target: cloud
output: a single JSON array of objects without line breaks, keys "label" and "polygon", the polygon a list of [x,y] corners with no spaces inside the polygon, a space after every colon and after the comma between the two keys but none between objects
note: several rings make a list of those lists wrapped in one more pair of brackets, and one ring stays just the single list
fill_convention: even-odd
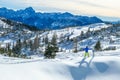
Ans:
[{"label": "cloud", "polygon": [[15,9],[19,9],[31,6],[38,11],[47,12],[70,12],[76,14],[84,14],[97,15],[112,16],[120,17],[119,10],[120,12],[120,7],[119,9],[120,5],[119,6],[120,2],[119,0],[0,0],[0,5],[1,7],[5,7]]},{"label": "cloud", "polygon": [[93,7],[106,8],[111,8],[103,5],[93,3],[86,1],[82,1],[78,0],[80,1],[76,0],[76,2],[82,5],[93,6]]}]

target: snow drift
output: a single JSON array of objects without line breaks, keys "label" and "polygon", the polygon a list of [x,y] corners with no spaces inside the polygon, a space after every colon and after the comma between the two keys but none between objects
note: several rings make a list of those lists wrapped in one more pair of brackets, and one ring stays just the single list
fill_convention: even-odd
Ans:
[{"label": "snow drift", "polygon": [[[120,70],[120,58],[116,56],[100,56],[90,57],[86,59],[82,57],[78,56],[76,58],[76,54],[74,55],[75,54],[70,54],[73,56],[69,57],[71,56],[61,59],[63,58],[58,57],[54,60],[40,59],[39,58],[33,59],[26,59],[28,60],[23,59],[11,58],[0,56],[0,61],[1,59],[0,66],[0,80],[119,80]],[[78,53],[77,55],[79,55],[82,53]]]}]

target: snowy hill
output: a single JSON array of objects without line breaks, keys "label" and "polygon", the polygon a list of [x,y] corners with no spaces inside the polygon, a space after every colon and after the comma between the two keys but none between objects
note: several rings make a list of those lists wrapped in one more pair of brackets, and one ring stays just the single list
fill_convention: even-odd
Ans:
[{"label": "snowy hill", "polygon": [[4,8],[0,8],[0,17],[5,17],[5,18],[21,22],[28,25],[33,26],[39,29],[59,29],[68,27],[73,26],[79,26],[92,24],[96,23],[99,23],[104,22],[98,18],[94,16],[95,17],[80,16],[72,15],[72,14],[67,12],[65,13],[45,13],[35,12],[33,8],[31,7],[29,7],[23,10],[19,10],[15,11],[11,9]]},{"label": "snowy hill", "polygon": [[[39,58],[27,59],[22,59],[12,58],[0,56],[0,76],[1,80],[36,80],[40,79],[45,80],[119,80],[120,70],[120,57],[119,59],[118,55],[114,56],[111,55],[116,53],[110,53],[109,56],[104,56],[106,55],[100,56],[90,57],[86,59],[85,60],[82,56],[83,52],[79,52],[81,53],[59,53],[59,55],[61,55],[61,57],[59,56],[57,56],[54,60],[50,60]],[[106,54],[105,52],[102,53]],[[63,58],[62,55],[63,55],[64,55]],[[95,54],[97,54],[96,52]],[[65,57],[66,55],[66,59]]]},{"label": "snowy hill", "polygon": [[[118,25],[114,25],[102,23],[98,23],[84,26],[75,26],[63,29],[55,30],[51,30],[47,31],[37,30],[30,26],[25,25],[22,23],[9,20],[4,18],[0,18],[0,80],[119,80],[120,70],[120,34],[119,36],[120,30],[120,26]],[[59,49],[59,50],[56,54],[55,59],[45,59],[44,56],[45,49],[46,45],[45,43],[45,39],[46,35],[48,37],[48,41],[51,41],[52,38],[55,33],[57,36],[57,45]],[[90,57],[85,59],[84,56],[84,51],[80,49],[86,47],[84,46],[88,46],[93,49],[95,45],[98,40],[100,40],[102,48],[102,50],[100,51],[95,51],[93,56],[93,52],[91,50],[89,51],[90,55]],[[75,54],[73,50],[75,45],[74,39],[77,39],[77,46],[78,52],[76,53]],[[39,47],[35,48],[37,44],[38,46]],[[26,55],[21,55],[24,54]]]},{"label": "snowy hill", "polygon": [[[103,47],[103,49],[110,46],[114,46],[119,49],[120,48],[119,43],[120,43],[119,32],[120,27],[119,29],[119,27],[115,27],[111,25],[109,25],[102,23],[96,23],[98,24],[94,24],[85,26],[80,27],[82,26],[68,28],[57,30],[55,30],[47,31],[39,35],[40,38],[45,38],[43,37],[48,36],[50,41],[55,32],[57,35],[57,40],[59,47],[64,49],[64,48],[69,50],[73,49],[74,45],[73,46],[73,41],[71,41],[75,38],[79,39],[78,40],[78,44],[79,43],[78,47],[85,47],[87,45],[93,47],[99,39],[100,41],[101,39],[101,43]],[[81,38],[81,33],[82,31],[85,35],[84,36],[83,34],[84,38]],[[89,34],[87,32],[89,29],[90,33]],[[70,38],[69,39],[69,40],[66,39]],[[88,35],[86,36],[87,33]]]},{"label": "snowy hill", "polygon": [[[110,47],[114,47],[118,49],[120,49],[119,42],[120,44],[119,31],[119,27],[114,27],[114,26],[103,23],[99,23],[83,26],[76,26],[63,29],[53,30],[47,31],[37,30],[30,26],[25,25],[21,23],[12,21],[3,18],[2,17],[0,21],[1,31],[0,44],[1,48],[6,48],[9,43],[11,50],[13,47],[20,38],[21,41],[22,49],[21,49],[23,54],[31,55],[32,54],[40,53],[44,53],[45,48],[45,44],[44,40],[47,35],[49,38],[49,42],[54,34],[54,32],[57,36],[57,44],[59,48],[59,50],[65,51],[72,52],[74,48],[74,39],[77,38],[78,42],[78,50],[86,46],[93,48],[97,41],[100,40],[101,40],[101,43],[103,50],[108,48]],[[33,47],[34,41],[35,39],[38,34],[38,42],[39,46],[37,51],[31,51],[32,47],[30,47],[30,45],[31,43]],[[89,30],[89,34],[88,32]]]}]

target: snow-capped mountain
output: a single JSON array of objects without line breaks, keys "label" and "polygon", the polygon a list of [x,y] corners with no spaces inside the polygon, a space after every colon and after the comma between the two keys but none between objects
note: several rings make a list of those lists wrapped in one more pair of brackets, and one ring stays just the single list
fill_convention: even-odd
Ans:
[{"label": "snow-capped mountain", "polygon": [[45,13],[35,12],[35,10],[31,7],[29,7],[23,10],[19,10],[15,11],[11,9],[4,8],[0,8],[0,17],[5,17],[5,18],[21,22],[28,25],[37,27],[39,29],[58,29],[67,27],[78,26],[87,25],[95,23],[100,23],[103,21],[99,19],[100,18],[95,17],[79,16],[68,13],[69,12],[63,13]]}]

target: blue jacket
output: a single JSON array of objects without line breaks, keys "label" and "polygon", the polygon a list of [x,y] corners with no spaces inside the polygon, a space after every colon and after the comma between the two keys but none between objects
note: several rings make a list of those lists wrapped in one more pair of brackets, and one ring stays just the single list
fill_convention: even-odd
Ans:
[{"label": "blue jacket", "polygon": [[88,53],[89,48],[87,47],[83,49],[86,51],[84,52]]},{"label": "blue jacket", "polygon": [[87,54],[89,50],[93,50],[87,47],[85,48],[84,49]]}]

